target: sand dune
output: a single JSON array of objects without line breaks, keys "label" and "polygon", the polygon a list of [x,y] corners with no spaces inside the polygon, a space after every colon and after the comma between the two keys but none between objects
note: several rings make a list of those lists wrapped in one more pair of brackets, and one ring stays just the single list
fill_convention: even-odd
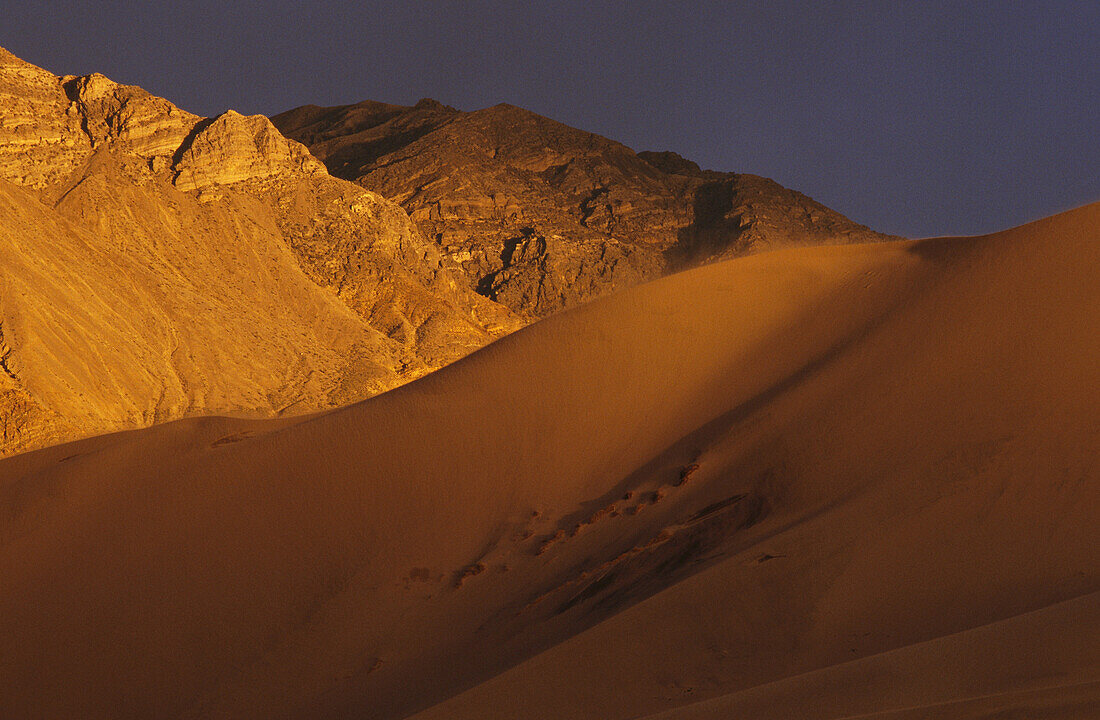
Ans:
[{"label": "sand dune", "polygon": [[1100,707],[1100,634],[1100,593],[1093,593],[1013,618],[772,683],[659,715],[675,719],[744,717],[761,718],[826,717],[830,718],[983,717],[1008,710],[1026,711],[1031,718],[1057,709],[1057,717],[1095,717]]},{"label": "sand dune", "polygon": [[293,421],[195,419],[53,447],[0,461],[0,717],[528,718],[739,717],[1094,717],[1100,691],[1100,282],[1100,203],[993,236],[789,250],[759,255],[677,274],[542,321],[410,385],[341,410]]}]

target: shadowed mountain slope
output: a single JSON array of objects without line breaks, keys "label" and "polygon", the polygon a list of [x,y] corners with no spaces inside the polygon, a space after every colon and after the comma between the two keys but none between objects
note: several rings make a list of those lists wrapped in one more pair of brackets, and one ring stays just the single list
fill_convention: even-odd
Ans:
[{"label": "shadowed mountain slope", "polygon": [[731,717],[1088,717],[1100,700],[1100,384],[1099,203],[1003,233],[982,237],[792,249],[708,265],[634,288],[535,324],[420,380],[370,400],[303,420],[190,419],[20,455],[0,462],[0,710],[4,717],[543,718]]},{"label": "shadowed mountain slope", "polygon": [[795,245],[866,242],[885,238],[796,192],[758,176],[704,171],[673,153],[636,153],[621,144],[510,105],[499,105],[474,112],[462,112],[428,99],[409,108],[372,102],[336,107],[303,106],[271,118],[283,133],[307,145],[334,175],[352,180],[401,204],[427,236],[464,270],[471,288],[527,317],[540,317],[618,289],[701,263]]}]

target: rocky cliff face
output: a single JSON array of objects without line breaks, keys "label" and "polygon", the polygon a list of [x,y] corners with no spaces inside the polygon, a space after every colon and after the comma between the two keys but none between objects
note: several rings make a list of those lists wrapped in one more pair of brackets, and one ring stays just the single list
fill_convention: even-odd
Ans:
[{"label": "rocky cliff face", "polygon": [[674,153],[636,153],[622,145],[507,104],[468,113],[426,99],[409,108],[372,102],[329,108],[305,106],[271,118],[283,133],[306,144],[333,174],[354,181],[399,203],[447,258],[460,266],[470,287],[528,318],[541,317],[608,292],[696,264],[790,245],[873,241],[885,238],[802,195],[757,176],[705,171]]},{"label": "rocky cliff face", "polygon": [[454,360],[519,325],[514,315],[470,290],[399,207],[362,187],[331,177],[301,144],[286,139],[262,116],[246,117],[231,111],[212,119],[200,118],[136,87],[122,86],[102,76],[58,77],[0,50],[0,454],[83,435],[138,426],[192,414],[221,413],[263,415],[306,412],[347,403],[395,386]]},{"label": "rocky cliff face", "polygon": [[196,124],[187,138],[177,146],[172,167],[175,173],[173,182],[180,190],[191,190],[249,180],[267,178],[283,174],[312,176],[326,174],[323,165],[313,158],[303,146],[282,136],[264,116],[247,117],[230,110],[216,118]]},{"label": "rocky cliff face", "polygon": [[0,47],[0,176],[25,186],[40,188],[71,173],[91,150],[91,139],[82,126],[85,120],[76,104],[68,98],[65,82],[48,72],[21,60]]}]

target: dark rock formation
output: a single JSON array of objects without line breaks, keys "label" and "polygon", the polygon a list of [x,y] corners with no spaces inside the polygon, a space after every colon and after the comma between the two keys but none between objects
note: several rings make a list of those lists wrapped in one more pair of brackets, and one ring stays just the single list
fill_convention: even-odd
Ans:
[{"label": "dark rock formation", "polygon": [[761,177],[701,170],[698,165],[671,152],[634,152],[621,144],[507,104],[468,113],[425,99],[410,108],[371,102],[339,107],[304,106],[273,117],[273,122],[286,135],[302,142],[337,176],[354,181],[401,204],[417,224],[464,273],[471,288],[529,318],[540,317],[617,289],[703,262],[791,245],[875,241],[885,237],[853,222],[806,197]]}]

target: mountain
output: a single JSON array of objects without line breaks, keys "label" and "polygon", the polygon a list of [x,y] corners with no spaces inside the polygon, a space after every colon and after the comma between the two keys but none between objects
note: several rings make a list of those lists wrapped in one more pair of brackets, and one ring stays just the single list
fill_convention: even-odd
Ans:
[{"label": "mountain", "polygon": [[803,195],[757,175],[709,172],[671,152],[637,154],[623,145],[509,104],[466,113],[427,99],[409,107],[370,102],[334,107],[303,106],[271,118],[284,135],[304,143],[336,176],[351,180],[400,204],[428,237],[463,270],[470,287],[527,318],[540,318],[615,290],[692,266],[769,249],[811,244],[879,241],[888,238],[850,220]]},{"label": "mountain", "polygon": [[991,236],[785,249],[707,265],[615,294],[525,328],[433,374],[372,399],[305,419],[189,419],[30,452],[0,461],[0,717],[110,718],[634,718],[1095,718],[1100,707],[1100,350],[1100,203]]},{"label": "mountain", "polygon": [[230,112],[203,119],[137,87],[121,85],[101,75],[57,77],[0,49],[0,403],[0,455],[87,435],[209,413],[261,416],[307,413],[354,402],[435,370],[539,317],[682,268],[769,248],[884,238],[763,177],[708,172],[671,153],[634,153],[625,146],[508,105],[467,114],[428,100],[409,108],[373,103],[334,108],[306,107],[269,119]]},{"label": "mountain", "polygon": [[331,177],[301,144],[285,139],[266,118],[227,112],[215,118],[200,118],[136,87],[120,85],[101,75],[58,77],[0,50],[0,370],[0,453],[9,453],[70,438],[199,414],[275,415],[329,409],[388,389],[452,361],[520,325],[512,313],[469,290],[398,206],[356,185]]}]

